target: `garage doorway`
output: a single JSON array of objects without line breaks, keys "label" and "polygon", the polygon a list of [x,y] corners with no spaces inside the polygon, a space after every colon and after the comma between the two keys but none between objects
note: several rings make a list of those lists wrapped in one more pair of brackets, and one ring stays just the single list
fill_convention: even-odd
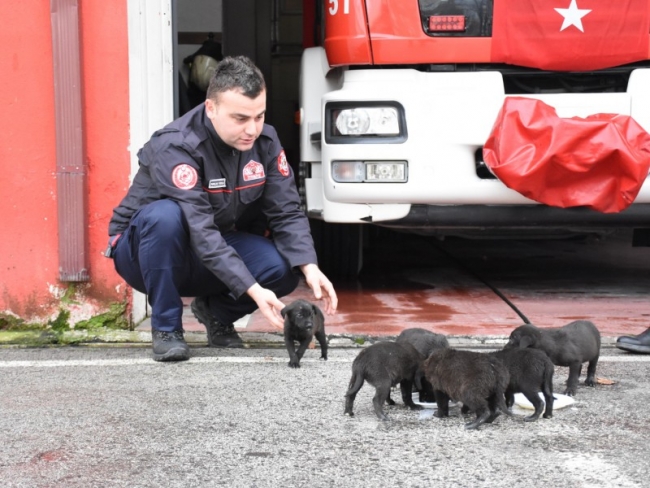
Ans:
[{"label": "garage doorway", "polygon": [[215,52],[214,46],[219,45],[223,56],[245,55],[254,60],[264,74],[268,89],[267,112],[266,121],[275,127],[290,162],[297,168],[299,157],[299,128],[296,122],[296,114],[298,110],[298,95],[300,58],[303,50],[302,27],[303,0],[173,0],[173,31],[174,69],[176,73],[174,93],[174,115],[179,116],[187,110],[187,93],[194,97],[189,102],[192,107],[201,102],[201,96],[197,97],[196,85],[191,82],[191,57],[198,52]]},{"label": "garage doorway", "polygon": [[[276,128],[289,160],[296,171],[299,160],[299,134],[294,115],[298,109],[298,90],[300,58],[302,51],[302,0],[127,0],[129,48],[130,143],[131,178],[138,170],[137,153],[155,131],[180,115],[179,76],[183,75],[183,59],[197,50],[211,33],[215,41],[221,42],[224,55],[246,55],[252,58],[264,72],[268,86],[267,121]],[[133,290],[132,320],[137,324],[150,314],[145,295]]]}]

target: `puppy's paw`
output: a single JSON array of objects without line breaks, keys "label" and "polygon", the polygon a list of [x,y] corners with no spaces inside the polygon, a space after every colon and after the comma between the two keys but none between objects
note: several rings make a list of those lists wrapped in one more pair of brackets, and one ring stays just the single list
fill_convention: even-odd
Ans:
[{"label": "puppy's paw", "polygon": [[596,383],[593,378],[587,378],[584,383],[586,386],[595,387],[596,385]]},{"label": "puppy's paw", "polygon": [[300,363],[297,361],[290,361],[288,364],[289,367],[294,368],[300,368]]},{"label": "puppy's paw", "polygon": [[492,413],[491,413],[489,417],[485,420],[485,423],[493,423],[496,418],[501,415],[501,413],[500,411],[496,411]]},{"label": "puppy's paw", "polygon": [[412,410],[422,410],[424,407],[422,405],[412,404],[414,405],[409,405],[409,408]]},{"label": "puppy's paw", "polygon": [[322,356],[319,358],[325,361],[327,361],[327,356]]},{"label": "puppy's paw", "polygon": [[568,388],[564,391],[564,395],[572,397],[573,396],[575,396],[576,392],[577,391],[573,388]]}]

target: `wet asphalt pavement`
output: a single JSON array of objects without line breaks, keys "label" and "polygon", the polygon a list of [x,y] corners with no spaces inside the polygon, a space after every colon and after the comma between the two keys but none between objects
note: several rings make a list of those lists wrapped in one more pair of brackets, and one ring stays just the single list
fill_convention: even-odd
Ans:
[{"label": "wet asphalt pavement", "polygon": [[[193,348],[193,357],[189,362],[165,364],[151,361],[149,347],[68,347],[36,349],[0,348],[0,487],[296,487],[435,486],[484,487],[639,487],[650,486],[650,429],[648,422],[650,355],[634,355],[604,346],[596,377],[614,381],[614,385],[580,386],[573,405],[555,410],[553,418],[525,424],[521,415],[503,416],[475,431],[466,431],[463,424],[474,417],[463,417],[456,406],[444,421],[431,416],[433,410],[411,411],[402,406],[399,391],[393,394],[399,405],[385,408],[391,420],[381,423],[373,413],[371,401],[375,389],[366,383],[357,396],[354,417],[343,416],[344,396],[351,373],[351,364],[359,349],[331,349],[329,362],[318,360],[319,350],[307,350],[301,370],[287,368],[287,352],[281,349],[249,349],[233,351]],[[555,393],[561,393],[569,370],[557,367],[554,381]]]}]

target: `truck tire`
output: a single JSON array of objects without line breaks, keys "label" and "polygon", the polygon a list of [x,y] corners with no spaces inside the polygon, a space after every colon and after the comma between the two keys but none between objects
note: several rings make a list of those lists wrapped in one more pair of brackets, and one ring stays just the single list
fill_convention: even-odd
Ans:
[{"label": "truck tire", "polygon": [[310,219],[311,230],[319,263],[319,267],[328,278],[349,280],[357,278],[362,266],[362,224],[341,224],[329,223],[315,219]]}]

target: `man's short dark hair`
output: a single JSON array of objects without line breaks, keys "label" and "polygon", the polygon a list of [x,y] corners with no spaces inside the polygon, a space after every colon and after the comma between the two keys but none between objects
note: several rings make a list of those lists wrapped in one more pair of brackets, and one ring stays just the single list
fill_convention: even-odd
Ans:
[{"label": "man's short dark hair", "polygon": [[237,56],[235,57],[226,57],[219,62],[210,80],[206,95],[207,99],[217,100],[218,94],[235,89],[239,89],[246,96],[253,99],[258,97],[266,87],[263,75],[257,66],[247,56]]}]

